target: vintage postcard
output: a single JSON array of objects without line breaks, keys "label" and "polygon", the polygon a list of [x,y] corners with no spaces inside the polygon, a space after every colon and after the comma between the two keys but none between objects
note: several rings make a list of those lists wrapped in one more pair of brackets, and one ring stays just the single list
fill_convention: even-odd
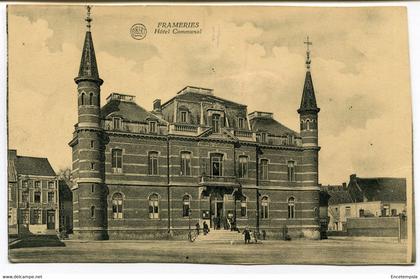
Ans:
[{"label": "vintage postcard", "polygon": [[410,264],[414,262],[412,128],[407,13],[404,7],[362,7],[344,8],[253,6],[93,6],[92,5],[9,5],[7,11],[8,53],[8,252],[11,263],[54,263],[107,262],[245,264]]}]

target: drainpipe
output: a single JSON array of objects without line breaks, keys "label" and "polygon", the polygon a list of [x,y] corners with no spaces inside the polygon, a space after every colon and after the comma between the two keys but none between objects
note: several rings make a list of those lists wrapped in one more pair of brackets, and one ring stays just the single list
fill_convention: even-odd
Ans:
[{"label": "drainpipe", "polygon": [[259,220],[260,216],[259,207],[259,172],[259,147],[260,146],[256,145],[256,228],[258,236],[259,234]]},{"label": "drainpipe", "polygon": [[168,234],[172,233],[171,232],[171,217],[170,198],[171,200],[170,193],[170,149],[169,136],[168,134],[166,144],[167,142],[167,203],[168,221]]},{"label": "drainpipe", "polygon": [[[234,173],[235,181],[237,181],[237,177],[236,160],[236,142],[234,142],[233,147],[233,161]],[[237,216],[236,213],[236,206],[237,190],[235,191],[234,189],[234,214],[233,219],[234,217],[234,223],[236,227]]]}]

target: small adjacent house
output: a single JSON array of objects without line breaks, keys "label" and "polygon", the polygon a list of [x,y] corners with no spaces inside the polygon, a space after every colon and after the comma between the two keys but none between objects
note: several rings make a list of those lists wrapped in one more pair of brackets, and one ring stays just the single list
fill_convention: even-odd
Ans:
[{"label": "small adjacent house", "polygon": [[20,236],[34,234],[55,234],[58,228],[59,208],[58,183],[56,175],[47,158],[32,157],[26,156],[18,156],[16,150],[8,150],[8,198],[9,216],[8,220],[9,228],[9,235],[18,235]]},{"label": "small adjacent house", "polygon": [[348,185],[344,184],[339,186],[324,186],[323,190],[327,192],[330,196],[328,209],[329,221],[328,229],[335,231],[346,231],[347,227],[348,219],[355,218],[380,217],[395,217],[401,214],[405,215],[406,211],[406,178],[390,178],[386,177],[368,178],[361,178],[356,176],[356,174],[352,174]]}]

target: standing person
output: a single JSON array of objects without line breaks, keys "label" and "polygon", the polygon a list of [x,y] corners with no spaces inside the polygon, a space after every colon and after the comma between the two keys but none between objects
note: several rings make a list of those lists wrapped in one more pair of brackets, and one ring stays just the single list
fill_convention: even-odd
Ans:
[{"label": "standing person", "polygon": [[257,234],[255,229],[253,232],[253,234],[254,242],[257,243],[258,242],[257,238]]},{"label": "standing person", "polygon": [[196,224],[196,230],[198,236],[200,233],[200,225],[198,221]]},{"label": "standing person", "polygon": [[205,235],[209,232],[209,228],[207,223],[206,222],[205,220],[203,223],[203,234]]},{"label": "standing person", "polygon": [[245,244],[249,244],[250,242],[250,232],[247,226],[243,232],[244,236]]}]

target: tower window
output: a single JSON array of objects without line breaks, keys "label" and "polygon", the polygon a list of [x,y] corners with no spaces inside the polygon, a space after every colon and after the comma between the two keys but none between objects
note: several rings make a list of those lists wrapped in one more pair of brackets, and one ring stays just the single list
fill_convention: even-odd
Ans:
[{"label": "tower window", "polygon": [[91,163],[91,170],[94,170],[95,166],[95,164],[93,163]]},{"label": "tower window", "polygon": [[184,176],[190,176],[191,174],[191,153],[189,152],[182,152],[181,155],[181,175]]},{"label": "tower window", "polygon": [[310,130],[310,121],[308,118],[306,121],[306,130]]},{"label": "tower window", "polygon": [[239,178],[243,178],[247,177],[248,173],[248,160],[247,156],[240,156],[239,159],[239,168],[238,172]]},{"label": "tower window", "polygon": [[81,96],[81,105],[85,105],[85,93],[82,93]]},{"label": "tower window", "polygon": [[112,152],[112,159],[111,157],[112,162],[112,166],[113,172],[117,173],[121,173],[122,171],[122,150],[120,149],[113,149]]},{"label": "tower window", "polygon": [[159,198],[157,194],[151,194],[149,197],[149,218],[152,219],[159,219]]},{"label": "tower window", "polygon": [[295,198],[291,197],[288,200],[288,218],[290,219],[294,219],[295,217]]},{"label": "tower window", "polygon": [[287,166],[288,164],[288,180],[289,182],[293,182],[296,181],[295,178],[295,162],[293,161],[288,161]]},{"label": "tower window", "polygon": [[112,204],[113,218],[116,219],[122,219],[123,217],[123,197],[121,193],[115,193],[112,197]]},{"label": "tower window", "polygon": [[95,185],[93,183],[91,186],[91,193],[94,193],[95,189]]},{"label": "tower window", "polygon": [[261,199],[261,218],[264,219],[268,219],[269,217],[269,201],[267,196],[266,196]]},{"label": "tower window", "polygon": [[219,133],[220,131],[220,115],[218,114],[213,114],[212,117],[212,124],[213,132],[215,133]]},{"label": "tower window", "polygon": [[183,217],[187,217],[190,216],[190,196],[188,195],[184,195],[183,200]]},{"label": "tower window", "polygon": [[152,151],[150,152],[149,153],[148,159],[149,175],[157,175],[158,173],[158,152]]},{"label": "tower window", "polygon": [[90,93],[89,96],[89,105],[93,105],[94,104],[93,101],[94,103],[93,97],[93,93]]},{"label": "tower window", "polygon": [[94,148],[94,142],[96,141],[92,140],[91,139],[90,146],[92,148]]},{"label": "tower window", "polygon": [[261,159],[260,162],[260,168],[261,180],[268,180],[268,160],[266,159]]},{"label": "tower window", "polygon": [[95,206],[91,206],[90,211],[90,216],[91,218],[95,218]]}]

